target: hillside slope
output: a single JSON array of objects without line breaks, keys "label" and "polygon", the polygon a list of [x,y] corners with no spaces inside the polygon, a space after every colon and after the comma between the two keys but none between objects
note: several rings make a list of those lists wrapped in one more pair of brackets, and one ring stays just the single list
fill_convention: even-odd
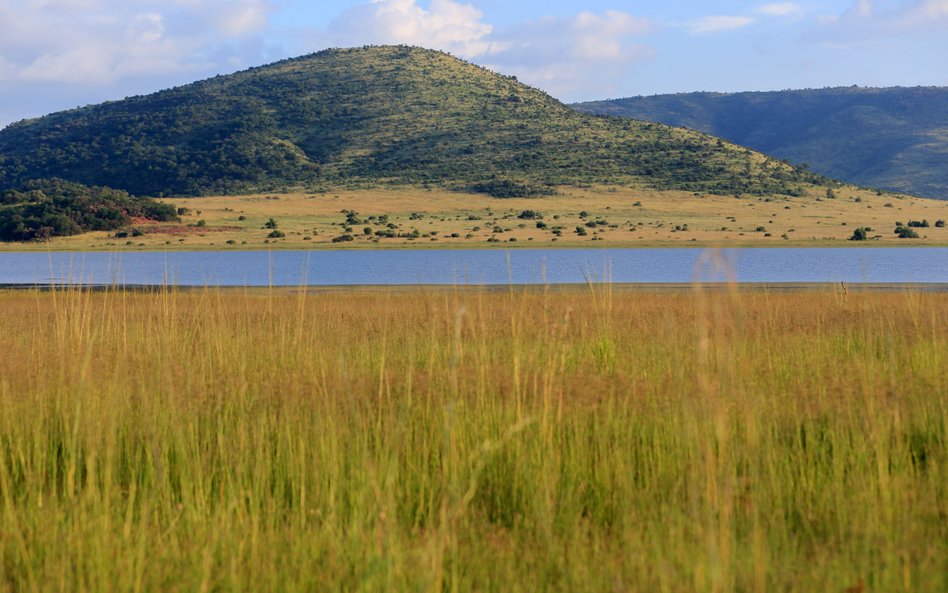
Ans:
[{"label": "hillside slope", "polygon": [[948,198],[948,88],[928,87],[880,89],[848,87],[814,90],[739,93],[734,94],[700,93],[650,96],[578,104],[573,107],[583,112],[622,116],[700,130],[796,163],[808,163],[815,172],[852,183],[929,197]]},{"label": "hillside slope", "polygon": [[797,168],[698,132],[635,121],[580,114],[537,90],[440,52],[406,47],[370,47],[358,49],[334,49],[144,96],[59,113],[11,125],[0,132],[0,187],[18,187],[30,179],[56,177],[89,185],[114,187],[138,195],[202,195],[268,191],[293,186],[318,187],[399,184],[437,184],[442,187],[515,195],[541,193],[550,185],[610,183],[714,193],[798,193],[801,184],[824,181]]}]

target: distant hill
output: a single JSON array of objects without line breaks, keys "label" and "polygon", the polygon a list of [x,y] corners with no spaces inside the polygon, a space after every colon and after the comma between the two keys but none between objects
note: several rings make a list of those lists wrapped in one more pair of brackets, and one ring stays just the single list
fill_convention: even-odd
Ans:
[{"label": "distant hill", "polygon": [[437,51],[388,46],[356,49],[334,49],[148,95],[72,110],[14,124],[0,131],[0,189],[19,187],[31,179],[55,177],[92,186],[107,186],[138,195],[201,195],[269,191],[292,186],[323,187],[393,184],[429,184],[506,196],[544,194],[554,185],[603,183],[640,185],[710,193],[800,193],[802,185],[827,181],[804,170],[695,131],[629,120],[580,114],[536,89]]},{"label": "distant hill", "polygon": [[847,88],[725,94],[701,93],[650,96],[578,104],[573,107],[583,112],[622,116],[700,130],[795,163],[808,163],[814,172],[852,183],[929,197],[948,199],[948,87],[884,88]]}]

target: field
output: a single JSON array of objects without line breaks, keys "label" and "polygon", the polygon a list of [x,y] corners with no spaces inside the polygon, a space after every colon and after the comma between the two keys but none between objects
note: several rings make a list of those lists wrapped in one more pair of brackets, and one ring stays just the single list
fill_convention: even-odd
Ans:
[{"label": "field", "polygon": [[[758,246],[948,245],[948,228],[935,228],[937,220],[948,220],[948,201],[928,200],[849,187],[837,188],[831,200],[823,187],[802,197],[715,196],[669,191],[604,187],[596,188],[561,188],[556,196],[527,199],[497,199],[484,195],[420,189],[340,191],[317,194],[301,193],[174,199],[164,200],[188,211],[181,223],[156,224],[141,220],[122,234],[100,232],[60,238],[44,243],[0,245],[0,249],[101,249],[215,249],[439,247],[633,247],[717,245]],[[900,239],[893,233],[897,222],[906,223],[927,220],[930,226],[918,229],[919,239]],[[848,241],[857,227],[870,227],[867,241],[856,243]],[[271,218],[276,227],[266,227]]]},{"label": "field", "polygon": [[802,591],[944,591],[948,586],[948,441],[948,332],[946,293],[842,291],[827,288],[777,294],[760,290],[646,291],[607,285],[581,288],[300,291],[0,291],[0,591]]}]

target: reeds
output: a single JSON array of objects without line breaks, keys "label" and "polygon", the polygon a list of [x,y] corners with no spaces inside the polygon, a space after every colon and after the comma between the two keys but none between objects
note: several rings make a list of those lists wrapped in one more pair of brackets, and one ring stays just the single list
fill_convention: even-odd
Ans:
[{"label": "reeds", "polygon": [[594,284],[584,289],[424,289],[306,292],[218,290],[141,292],[70,290],[0,294],[0,591],[845,591],[941,591],[948,587],[948,496],[946,426],[948,298],[942,293],[768,292],[652,293]]}]

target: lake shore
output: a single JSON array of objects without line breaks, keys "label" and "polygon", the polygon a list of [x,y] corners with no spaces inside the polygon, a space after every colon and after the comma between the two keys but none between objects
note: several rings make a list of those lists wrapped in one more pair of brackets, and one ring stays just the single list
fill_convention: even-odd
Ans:
[{"label": "lake shore", "polygon": [[90,285],[20,284],[0,283],[0,291],[69,291],[151,293],[166,291],[194,292],[212,290],[226,293],[305,295],[348,293],[386,293],[397,294],[431,292],[452,293],[546,292],[556,294],[580,294],[605,289],[615,292],[680,294],[709,292],[714,293],[730,292],[737,293],[830,293],[837,294],[862,293],[941,292],[948,292],[948,282],[885,283],[815,282],[772,282],[726,283],[716,282],[684,283],[573,283],[538,285],[507,285],[501,284],[474,286],[470,285],[452,286],[448,285],[418,284],[375,286],[366,285],[241,287],[233,286],[175,286],[94,284]]}]

